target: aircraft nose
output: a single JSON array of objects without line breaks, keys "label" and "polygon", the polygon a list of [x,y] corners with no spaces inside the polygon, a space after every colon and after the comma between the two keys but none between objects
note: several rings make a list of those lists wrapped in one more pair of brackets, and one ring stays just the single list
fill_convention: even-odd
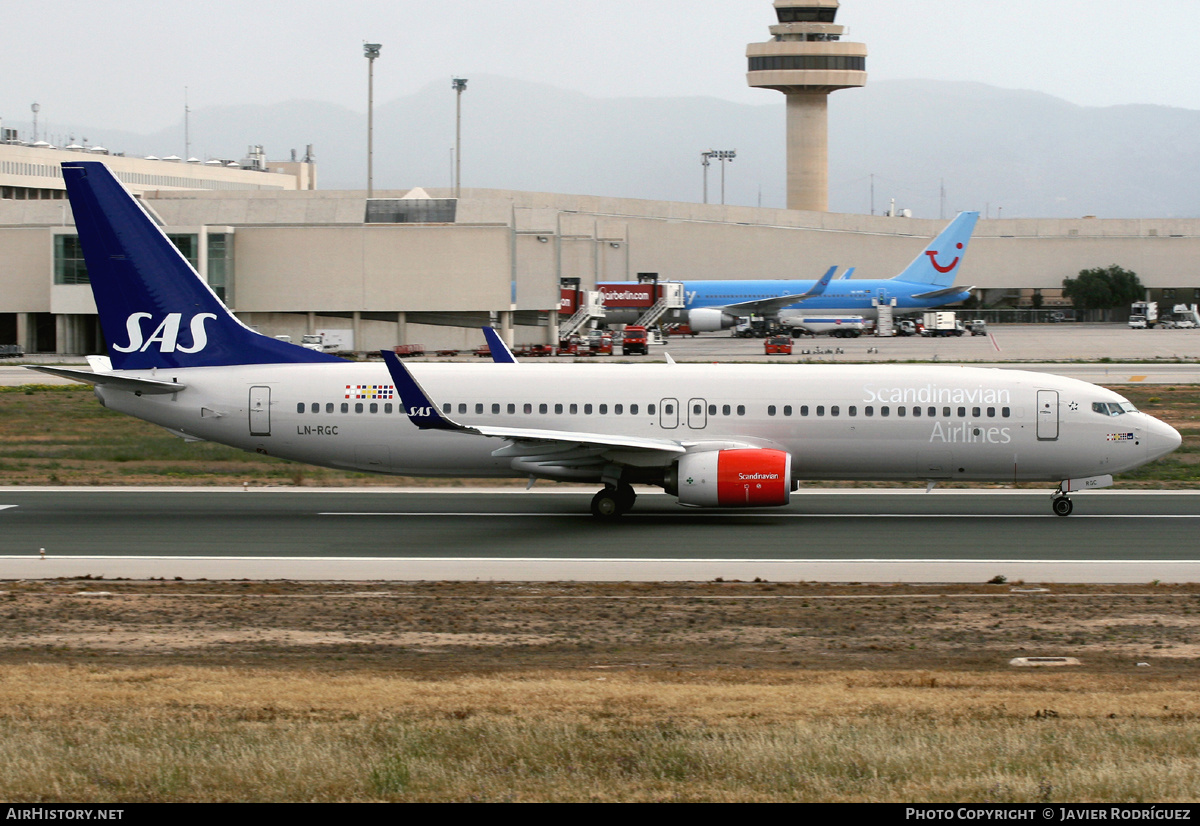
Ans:
[{"label": "aircraft nose", "polygon": [[1173,427],[1161,421],[1151,417],[1146,432],[1146,446],[1150,461],[1166,455],[1177,449],[1182,443],[1181,434]]}]

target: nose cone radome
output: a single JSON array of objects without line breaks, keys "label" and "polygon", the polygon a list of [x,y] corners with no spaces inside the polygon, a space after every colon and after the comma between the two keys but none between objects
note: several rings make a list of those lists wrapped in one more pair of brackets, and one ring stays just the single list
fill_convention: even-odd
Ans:
[{"label": "nose cone radome", "polygon": [[1173,427],[1161,421],[1151,418],[1146,433],[1146,446],[1149,460],[1154,460],[1169,454],[1181,446],[1182,440],[1181,434]]}]

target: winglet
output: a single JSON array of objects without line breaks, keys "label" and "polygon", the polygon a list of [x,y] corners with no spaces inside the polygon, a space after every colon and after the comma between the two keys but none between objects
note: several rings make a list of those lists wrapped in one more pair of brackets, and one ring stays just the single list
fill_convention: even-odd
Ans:
[{"label": "winglet", "polygon": [[851,278],[857,267],[852,267],[847,269],[845,273],[837,280],[847,280]]},{"label": "winglet", "polygon": [[494,363],[509,363],[516,364],[518,363],[512,353],[504,342],[496,329],[490,326],[484,326],[482,329],[489,348],[492,359]]},{"label": "winglet", "polygon": [[435,404],[394,352],[382,349],[381,354],[401,398],[410,421],[423,431],[428,429],[475,432],[470,428],[464,426],[443,415]]},{"label": "winglet", "polygon": [[802,299],[820,296],[828,286],[838,269],[838,265],[834,265],[828,269],[826,273],[818,280],[817,280],[809,290],[800,297]]}]

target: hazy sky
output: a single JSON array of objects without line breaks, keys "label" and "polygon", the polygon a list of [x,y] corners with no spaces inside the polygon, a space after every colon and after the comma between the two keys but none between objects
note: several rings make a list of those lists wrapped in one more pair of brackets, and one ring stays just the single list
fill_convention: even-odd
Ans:
[{"label": "hazy sky", "polygon": [[[364,39],[384,45],[376,67],[376,100],[380,103],[442,81],[450,97],[449,77],[482,73],[547,83],[601,97],[706,95],[742,102],[782,105],[782,96],[745,86],[745,44],[765,40],[774,17],[770,0],[338,0],[163,2],[159,0],[126,0],[119,4],[57,0],[6,4],[0,63],[0,118],[9,125],[30,120],[30,103],[40,103],[39,131],[52,136],[74,124],[146,132],[181,123],[186,86],[191,107],[301,99],[331,100],[365,112],[367,63],[360,48]],[[869,80],[914,79],[972,80],[1002,87],[1039,90],[1078,104],[1096,106],[1141,102],[1200,109],[1200,63],[1194,52],[1200,36],[1200,1],[1182,0],[843,0],[838,22],[849,27],[849,39],[867,43]]]}]

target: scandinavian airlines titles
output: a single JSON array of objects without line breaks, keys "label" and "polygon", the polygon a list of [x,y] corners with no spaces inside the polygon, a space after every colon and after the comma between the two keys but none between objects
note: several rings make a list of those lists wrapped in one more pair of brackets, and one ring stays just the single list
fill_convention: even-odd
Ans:
[{"label": "scandinavian airlines titles", "polygon": [[[991,388],[980,385],[973,387],[949,387],[932,384],[922,386],[898,387],[864,386],[863,401],[878,403],[1011,405],[1011,390]],[[945,423],[934,421],[929,442],[1007,444],[1012,441],[1011,427],[984,427],[970,421]]]},{"label": "scandinavian airlines titles", "polygon": [[966,404],[1011,404],[1011,392],[1007,389],[990,388],[980,385],[973,388],[955,387],[945,387],[934,384],[929,384],[919,387],[884,387],[864,386],[864,402],[936,404],[941,403]]}]

